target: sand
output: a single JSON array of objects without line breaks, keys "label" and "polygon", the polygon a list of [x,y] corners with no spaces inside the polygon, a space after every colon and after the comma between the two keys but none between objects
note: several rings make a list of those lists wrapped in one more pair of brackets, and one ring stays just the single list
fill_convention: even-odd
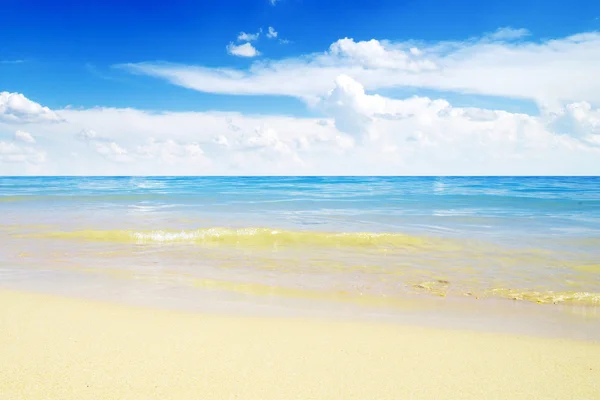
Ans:
[{"label": "sand", "polygon": [[413,327],[388,324],[284,318],[220,316],[141,308],[22,292],[0,291],[0,399],[53,399],[57,400],[84,399],[428,399],[600,399],[600,343]]}]

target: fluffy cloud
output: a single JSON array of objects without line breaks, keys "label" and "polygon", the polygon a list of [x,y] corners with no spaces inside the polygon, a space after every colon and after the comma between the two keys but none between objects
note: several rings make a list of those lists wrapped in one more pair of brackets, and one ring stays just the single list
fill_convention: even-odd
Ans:
[{"label": "fluffy cloud", "polygon": [[36,141],[30,133],[23,131],[16,131],[14,137],[15,141],[18,141],[30,144],[34,144],[37,142]]},{"label": "fluffy cloud", "polygon": [[0,121],[11,123],[53,122],[60,121],[60,117],[48,108],[28,99],[23,95],[19,93],[0,92]]},{"label": "fluffy cloud", "polygon": [[505,28],[491,34],[462,41],[429,43],[409,42],[393,42],[382,40],[357,41],[346,38],[334,42],[326,52],[310,54],[295,58],[257,62],[246,70],[171,64],[144,63],[120,65],[128,70],[165,79],[175,84],[204,92],[230,94],[253,94],[294,96],[314,102],[329,91],[335,78],[340,75],[347,75],[360,82],[368,91],[404,86],[527,99],[531,99],[547,107],[558,108],[567,103],[586,101],[597,106],[600,102],[600,78],[597,72],[600,68],[600,32],[584,33],[562,38],[539,41],[525,41],[526,30]]},{"label": "fluffy cloud", "polygon": [[269,26],[268,29],[268,31],[266,35],[269,38],[277,38],[278,34],[278,32],[271,26]]},{"label": "fluffy cloud", "polygon": [[600,109],[593,109],[589,103],[585,102],[578,102],[569,104],[555,112],[546,116],[547,122],[549,129],[556,133],[575,137],[587,144],[600,147]]},{"label": "fluffy cloud", "polygon": [[[323,100],[322,105],[333,118],[336,128],[360,140],[363,156],[369,157],[378,154],[378,163],[384,162],[401,170],[409,169],[415,173],[425,173],[440,174],[439,165],[446,165],[449,173],[474,174],[473,166],[477,165],[477,173],[485,170],[492,174],[521,174],[526,170],[541,172],[550,170],[553,157],[570,157],[574,154],[581,154],[588,166],[599,163],[592,161],[593,157],[600,157],[600,110],[595,110],[587,103],[571,103],[556,114],[543,114],[537,117],[498,110],[454,107],[445,100],[434,100],[424,97],[417,97],[401,100],[366,94],[362,85],[347,76],[339,76],[334,87]],[[569,173],[571,166],[563,164],[554,173]],[[556,129],[557,124],[567,128],[560,131]],[[542,163],[548,164],[540,169]]]},{"label": "fluffy cloud", "polygon": [[445,175],[454,174],[595,174],[600,167],[600,110],[585,102],[570,103],[561,108],[533,116],[497,110],[455,107],[446,100],[418,96],[400,100],[367,93],[363,85],[348,75],[341,75],[331,82],[330,88],[315,105],[327,118],[299,118],[271,115],[246,115],[228,112],[149,112],[132,109],[102,108],[57,110],[63,119],[60,123],[36,122],[29,126],[36,134],[39,145],[15,140],[13,125],[0,121],[0,174],[24,174],[145,175],[212,174],[222,175],[287,174],[326,175],[405,174]]},{"label": "fluffy cloud", "polygon": [[260,52],[250,43],[246,43],[239,45],[235,45],[234,43],[230,43],[226,48],[229,54],[241,57],[254,57],[260,55]]}]

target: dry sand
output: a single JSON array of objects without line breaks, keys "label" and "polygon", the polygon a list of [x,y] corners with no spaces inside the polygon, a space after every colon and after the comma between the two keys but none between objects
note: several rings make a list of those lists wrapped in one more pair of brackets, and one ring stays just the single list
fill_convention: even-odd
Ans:
[{"label": "dry sand", "polygon": [[412,327],[384,324],[301,319],[218,316],[139,308],[20,292],[0,291],[0,399],[66,400],[71,399],[162,399],[531,399],[600,399],[600,344],[562,340]]}]

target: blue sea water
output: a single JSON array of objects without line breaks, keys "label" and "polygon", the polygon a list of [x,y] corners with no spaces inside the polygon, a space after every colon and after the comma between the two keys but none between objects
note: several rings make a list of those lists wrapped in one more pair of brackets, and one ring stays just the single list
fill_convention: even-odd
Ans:
[{"label": "blue sea water", "polygon": [[52,218],[54,213],[68,215],[81,213],[102,218],[117,214],[121,219],[137,212],[166,219],[171,217],[207,219],[220,226],[269,226],[313,230],[396,232],[425,232],[455,234],[500,236],[505,234],[550,236],[559,235],[600,236],[600,177],[163,177],[0,177],[0,193],[5,223],[31,213],[43,219]]},{"label": "blue sea water", "polygon": [[495,298],[557,306],[600,307],[600,177],[0,177],[0,285],[80,285],[98,282],[155,291],[177,288],[188,291],[229,293],[252,298],[302,298],[317,301],[365,302],[388,306],[397,299],[416,298],[474,299]]}]

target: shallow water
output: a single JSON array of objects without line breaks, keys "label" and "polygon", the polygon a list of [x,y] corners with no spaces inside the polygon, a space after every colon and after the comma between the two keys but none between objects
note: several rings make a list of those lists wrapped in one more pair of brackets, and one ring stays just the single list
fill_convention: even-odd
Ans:
[{"label": "shallow water", "polygon": [[558,313],[596,325],[600,304],[600,177],[444,178],[347,178],[325,177],[297,178],[242,178],[238,177],[166,178],[123,177],[119,178],[5,178],[0,181],[0,286],[93,293],[98,297],[125,297],[132,293],[147,302],[162,302],[194,308],[194,301],[205,307],[226,301],[230,308],[289,305],[291,301],[310,303],[309,308],[325,308],[337,304],[392,316],[409,304],[428,304],[437,309],[453,304],[483,310],[498,302],[534,303],[533,313]]}]

